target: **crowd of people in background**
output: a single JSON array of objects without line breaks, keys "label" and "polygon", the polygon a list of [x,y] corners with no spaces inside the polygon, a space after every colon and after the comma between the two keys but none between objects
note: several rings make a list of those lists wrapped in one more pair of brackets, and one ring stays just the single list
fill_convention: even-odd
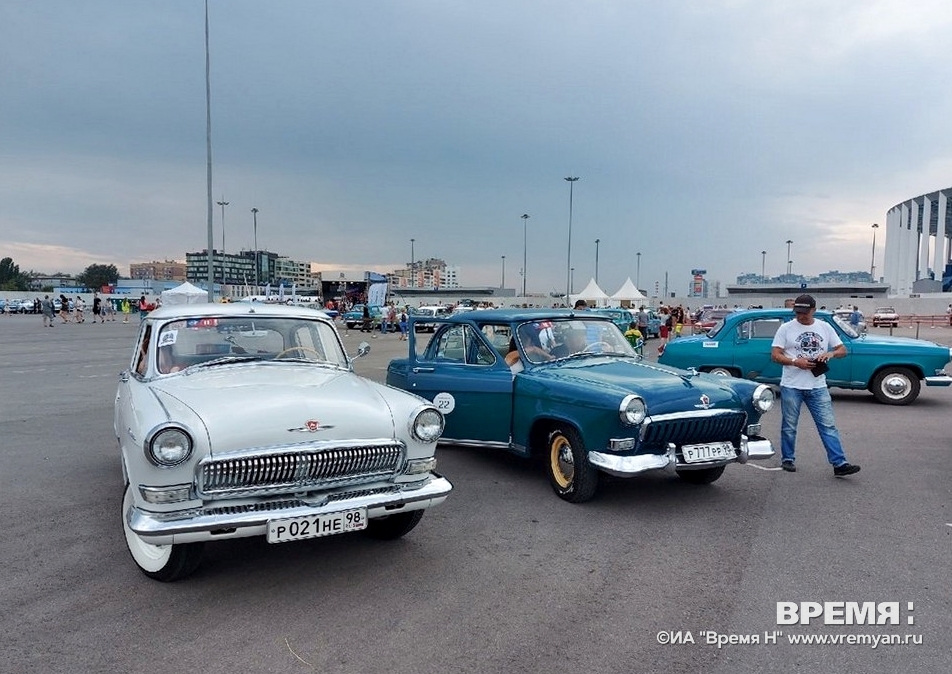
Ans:
[{"label": "crowd of people in background", "polygon": [[105,298],[95,291],[89,301],[82,295],[75,295],[68,297],[64,294],[55,295],[45,294],[42,298],[37,297],[30,301],[28,307],[24,307],[22,300],[15,308],[8,300],[0,308],[0,314],[21,313],[42,315],[42,327],[53,327],[57,324],[84,323],[98,323],[115,322],[119,314],[123,315],[123,322],[128,323],[130,314],[138,313],[141,319],[160,304],[159,298],[154,302],[148,302],[144,295],[138,300],[126,298]]}]

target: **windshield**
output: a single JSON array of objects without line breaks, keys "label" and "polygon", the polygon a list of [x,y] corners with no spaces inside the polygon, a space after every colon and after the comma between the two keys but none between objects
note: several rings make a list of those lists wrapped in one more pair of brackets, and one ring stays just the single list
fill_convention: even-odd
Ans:
[{"label": "windshield", "polygon": [[525,323],[518,327],[517,332],[520,351],[529,362],[538,363],[572,357],[606,355],[636,356],[634,349],[616,325],[609,321],[575,317],[570,319],[550,319]]},{"label": "windshield", "polygon": [[332,326],[323,321],[304,318],[280,317],[211,317],[174,320],[160,326],[155,338],[155,366],[157,374],[170,374],[196,365],[226,363],[245,361],[299,361],[347,368],[348,362],[337,335]]}]

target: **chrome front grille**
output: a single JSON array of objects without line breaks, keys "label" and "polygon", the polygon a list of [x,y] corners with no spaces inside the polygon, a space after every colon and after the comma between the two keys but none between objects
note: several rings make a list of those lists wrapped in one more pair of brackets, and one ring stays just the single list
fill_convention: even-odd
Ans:
[{"label": "chrome front grille", "polygon": [[729,411],[712,410],[704,412],[663,415],[649,419],[642,428],[641,446],[649,446],[663,449],[670,443],[680,446],[686,444],[696,444],[719,441],[730,441],[737,444],[746,424],[747,416],[743,411]]},{"label": "chrome front grille", "polygon": [[200,464],[197,485],[198,495],[205,497],[232,497],[262,494],[287,493],[365,483],[393,477],[404,464],[404,448],[401,443],[389,441],[363,444],[318,443],[244,451],[214,456],[206,459]]}]

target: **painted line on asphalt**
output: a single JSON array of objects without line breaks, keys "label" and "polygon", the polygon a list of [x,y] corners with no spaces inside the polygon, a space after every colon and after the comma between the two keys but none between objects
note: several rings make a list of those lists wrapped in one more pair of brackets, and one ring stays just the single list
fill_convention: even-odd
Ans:
[{"label": "painted line on asphalt", "polygon": [[781,470],[781,467],[767,467],[752,463],[748,462],[749,463],[743,464],[743,465],[761,470],[768,471],[777,471]]}]

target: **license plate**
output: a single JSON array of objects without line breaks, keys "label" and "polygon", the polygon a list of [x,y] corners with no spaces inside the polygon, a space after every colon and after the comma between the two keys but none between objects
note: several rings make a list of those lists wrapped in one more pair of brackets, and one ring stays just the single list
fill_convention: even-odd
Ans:
[{"label": "license plate", "polygon": [[362,508],[347,511],[295,518],[268,521],[267,542],[272,543],[279,543],[338,534],[366,529],[367,525],[366,509]]},{"label": "license plate", "polygon": [[682,448],[682,453],[685,463],[703,462],[721,459],[731,459],[736,457],[736,452],[732,444],[728,442],[716,443],[690,445],[684,445]]}]

